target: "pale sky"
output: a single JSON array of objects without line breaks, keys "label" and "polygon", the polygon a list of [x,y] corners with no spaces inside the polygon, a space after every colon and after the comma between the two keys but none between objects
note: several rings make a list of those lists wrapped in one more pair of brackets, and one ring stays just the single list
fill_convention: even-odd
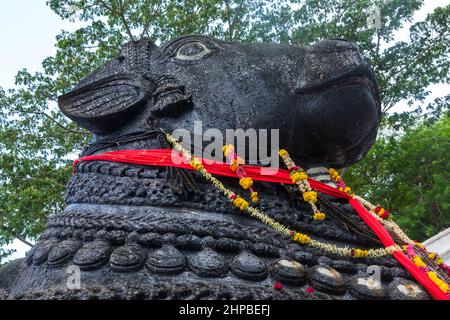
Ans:
[{"label": "pale sky", "polygon": [[[80,24],[61,20],[46,4],[46,0],[0,0],[0,38],[1,42],[0,55],[0,86],[6,89],[14,86],[14,78],[20,68],[27,68],[31,73],[41,70],[41,62],[46,57],[55,54],[55,36],[63,30],[72,31],[78,28]],[[450,0],[426,0],[422,9],[415,14],[414,21],[419,21],[424,19],[428,13],[432,12],[436,7],[450,5]],[[450,93],[450,85],[435,85],[431,87],[432,93],[425,103],[432,101],[435,97]],[[18,251],[10,258],[12,259],[23,257],[28,247],[19,241],[15,241],[7,248],[13,248]],[[408,40],[408,29],[405,28],[396,34],[396,40]],[[404,105],[400,105],[395,111],[403,109]]]}]

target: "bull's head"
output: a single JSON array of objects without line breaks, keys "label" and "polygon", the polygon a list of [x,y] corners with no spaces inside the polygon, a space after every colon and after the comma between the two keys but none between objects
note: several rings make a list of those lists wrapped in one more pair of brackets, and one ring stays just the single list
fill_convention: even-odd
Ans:
[{"label": "bull's head", "polygon": [[119,57],[110,61],[83,79],[73,90],[59,98],[59,105],[63,113],[81,126],[91,131],[99,138],[110,137],[147,128],[150,118],[154,125],[169,130],[180,128],[192,129],[193,120],[202,120],[204,128],[216,128],[224,132],[228,128],[280,129],[280,146],[289,150],[293,158],[304,164],[318,163],[340,166],[356,162],[371,148],[376,136],[380,119],[380,105],[378,89],[372,70],[357,48],[349,42],[338,40],[321,41],[309,47],[299,47],[280,44],[232,43],[202,36],[184,36],[158,46],[145,39],[125,44]]}]

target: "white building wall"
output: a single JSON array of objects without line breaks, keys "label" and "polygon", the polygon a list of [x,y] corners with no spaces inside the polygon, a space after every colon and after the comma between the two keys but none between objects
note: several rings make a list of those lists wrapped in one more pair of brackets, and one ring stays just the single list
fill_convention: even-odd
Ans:
[{"label": "white building wall", "polygon": [[422,242],[429,252],[434,252],[440,255],[443,259],[446,264],[450,266],[450,228],[449,228]]}]

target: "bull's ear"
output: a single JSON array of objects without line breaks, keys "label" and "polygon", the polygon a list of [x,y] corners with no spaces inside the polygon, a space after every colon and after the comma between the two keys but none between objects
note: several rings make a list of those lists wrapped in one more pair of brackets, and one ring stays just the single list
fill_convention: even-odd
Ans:
[{"label": "bull's ear", "polygon": [[149,89],[142,79],[130,74],[118,74],[96,81],[67,93],[58,98],[58,104],[61,111],[68,117],[82,127],[96,134],[104,134],[112,132],[123,126],[133,117],[140,112],[148,98]]},{"label": "bull's ear", "polygon": [[[61,111],[79,125],[96,134],[105,134],[110,133],[123,126],[141,111],[154,88],[153,82],[145,75],[152,51],[158,47],[146,37],[137,41],[132,41],[123,45],[119,59],[120,65],[107,66],[107,72],[115,74],[95,81],[91,81],[92,77],[85,78],[76,89],[59,97],[58,104]],[[92,75],[99,75],[95,71]]]}]

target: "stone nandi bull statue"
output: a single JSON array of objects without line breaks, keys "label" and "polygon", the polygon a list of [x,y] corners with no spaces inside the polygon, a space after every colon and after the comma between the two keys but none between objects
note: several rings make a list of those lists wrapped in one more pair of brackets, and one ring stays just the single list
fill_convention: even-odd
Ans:
[{"label": "stone nandi bull statue", "polygon": [[[0,297],[11,299],[108,299],[339,299],[428,298],[427,294],[392,257],[358,259],[341,257],[297,244],[235,208],[196,173],[162,167],[150,167],[103,161],[90,161],[77,164],[64,196],[67,206],[63,212],[50,217],[45,231],[24,259],[13,261],[0,269]],[[343,167],[360,160],[374,143],[380,120],[380,97],[372,70],[357,48],[351,43],[340,40],[325,40],[308,47],[273,44],[230,43],[203,36],[184,36],[158,46],[145,39],[125,44],[120,55],[87,76],[73,90],[59,97],[59,106],[62,112],[78,124],[94,133],[94,139],[81,155],[89,155],[124,149],[156,149],[169,147],[157,128],[170,132],[179,128],[192,129],[193,121],[200,120],[205,128],[216,128],[224,132],[229,128],[279,129],[280,147],[288,150],[295,161],[309,169],[310,175],[326,183],[332,183],[323,166]],[[349,205],[329,196],[321,197],[337,214],[322,221],[313,221],[309,206],[288,186],[261,182],[256,184],[260,193],[259,205],[269,216],[325,242],[361,247],[382,247],[375,235],[368,229]],[[80,287],[68,287],[69,270],[79,270]],[[228,188],[239,190],[237,179],[222,179]],[[374,280],[367,272],[373,264],[377,267],[380,281]],[[272,287],[276,281],[284,285],[282,290]],[[314,293],[307,292],[306,287],[314,287]]]}]

